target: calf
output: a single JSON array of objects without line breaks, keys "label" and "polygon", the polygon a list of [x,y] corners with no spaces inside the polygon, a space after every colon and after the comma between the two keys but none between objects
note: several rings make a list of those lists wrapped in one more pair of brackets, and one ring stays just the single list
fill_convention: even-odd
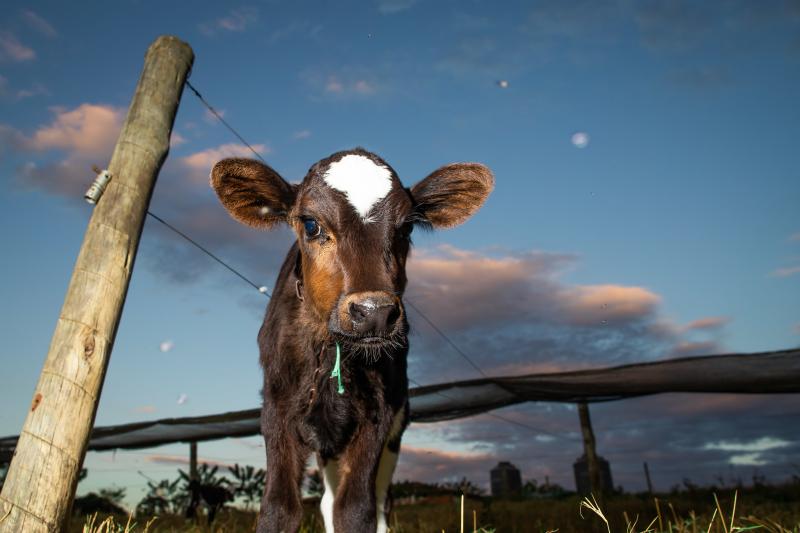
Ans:
[{"label": "calf", "polygon": [[297,531],[302,517],[301,483],[307,458],[315,452],[325,486],[321,507],[327,533],[385,532],[388,514],[387,493],[398,455],[401,436],[408,423],[407,337],[408,325],[402,297],[406,284],[405,266],[413,227],[442,228],[460,225],[480,207],[493,188],[494,179],[487,167],[474,163],[451,164],[437,170],[409,189],[402,185],[394,170],[377,155],[359,148],[334,154],[314,164],[300,184],[288,184],[275,170],[253,159],[225,159],[213,167],[211,183],[222,203],[234,218],[249,226],[267,228],[284,221],[298,236],[284,261],[258,339],[264,378],[261,424],[267,451],[266,487],[259,516],[258,532]]}]

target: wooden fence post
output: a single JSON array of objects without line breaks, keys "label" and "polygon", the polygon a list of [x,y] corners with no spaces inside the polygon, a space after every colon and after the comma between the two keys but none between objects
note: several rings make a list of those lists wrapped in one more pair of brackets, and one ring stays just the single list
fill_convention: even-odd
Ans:
[{"label": "wooden fence post", "polygon": [[158,173],[168,152],[171,130],[186,78],[195,57],[189,45],[174,37],[161,36],[148,48],[142,73],[109,166],[112,178],[90,219],[29,411],[16,448],[0,498],[0,533],[66,531],[79,473],[85,455],[109,359],[124,303],[146,213]]}]

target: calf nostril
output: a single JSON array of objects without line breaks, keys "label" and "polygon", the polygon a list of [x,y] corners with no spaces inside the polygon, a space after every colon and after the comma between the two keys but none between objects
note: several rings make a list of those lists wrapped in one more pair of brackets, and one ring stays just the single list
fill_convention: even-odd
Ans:
[{"label": "calf nostril", "polygon": [[362,321],[368,316],[370,309],[366,306],[354,303],[350,303],[349,308],[349,313],[353,321],[358,322]]},{"label": "calf nostril", "polygon": [[387,314],[386,323],[387,329],[390,329],[396,323],[400,316],[400,308],[396,305],[392,305],[389,310],[389,313]]}]

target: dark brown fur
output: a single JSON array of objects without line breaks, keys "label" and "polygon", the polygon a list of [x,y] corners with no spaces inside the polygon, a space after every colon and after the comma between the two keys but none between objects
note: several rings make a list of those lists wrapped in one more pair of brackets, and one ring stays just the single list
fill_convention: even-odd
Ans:
[{"label": "dark brown fur", "polygon": [[[224,205],[237,220],[254,227],[267,227],[284,220],[295,230],[298,238],[284,261],[258,339],[264,375],[262,426],[268,457],[267,478],[258,527],[259,532],[297,531],[302,514],[301,483],[307,458],[315,452],[321,465],[337,460],[339,481],[332,512],[336,532],[375,531],[377,523],[375,489],[377,470],[384,448],[398,452],[402,430],[409,420],[406,369],[408,326],[401,298],[406,284],[405,264],[413,225],[449,227],[462,223],[478,209],[493,188],[493,177],[486,167],[473,163],[443,166],[409,190],[403,187],[393,170],[377,156],[362,149],[336,153],[314,165],[300,185],[289,185],[271,168],[253,160],[229,159],[215,164],[211,183]],[[330,164],[350,154],[366,157],[392,171],[392,189],[374,207],[366,224],[341,192],[329,187],[323,177]],[[336,392],[336,380],[331,378],[337,342],[341,345],[344,394]],[[309,237],[304,228],[307,220],[314,219],[325,235]],[[397,416],[401,420],[400,432],[390,434]]]}]

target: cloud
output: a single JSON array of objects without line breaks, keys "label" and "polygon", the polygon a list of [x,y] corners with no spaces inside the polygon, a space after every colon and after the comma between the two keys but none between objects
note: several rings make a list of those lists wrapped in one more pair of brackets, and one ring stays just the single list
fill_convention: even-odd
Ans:
[{"label": "cloud", "polygon": [[6,61],[21,62],[30,61],[36,58],[36,54],[34,50],[20,43],[16,36],[9,32],[5,31],[0,31],[0,61]]},{"label": "cloud", "polygon": [[158,410],[155,406],[151,405],[141,405],[143,406],[138,406],[133,409],[134,414],[135,413],[146,414],[150,414],[154,413]]},{"label": "cloud", "polygon": [[799,20],[797,11],[792,2],[771,2],[767,3],[737,2],[718,3],[683,0],[671,2],[660,2],[656,0],[648,0],[635,3],[635,19],[643,44],[651,50],[663,53],[687,53],[701,48],[718,51],[729,54],[734,51],[753,52],[753,42],[764,47],[771,40],[755,37],[754,32],[776,32],[783,26],[791,25]]},{"label": "cloud", "polygon": [[[190,461],[188,457],[180,455],[156,454],[152,454],[145,456],[145,461],[158,464],[184,466],[188,466]],[[197,462],[198,464],[205,464],[211,466],[215,466],[229,470],[233,468],[232,464],[216,460],[198,457]]]},{"label": "cloud", "polygon": [[297,140],[302,140],[307,139],[311,137],[312,133],[311,131],[307,129],[303,129],[303,130],[296,131],[296,132],[292,134],[292,139]]},{"label": "cloud", "polygon": [[475,326],[492,327],[513,322],[539,322],[562,325],[597,326],[630,322],[651,316],[660,300],[659,296],[644,288],[605,284],[601,285],[569,286],[559,283],[558,278],[568,266],[572,266],[576,259],[575,255],[533,251],[495,257],[447,246],[441,246],[434,250],[417,250],[409,262],[409,297],[421,303],[449,329],[463,329]]},{"label": "cloud", "polygon": [[764,456],[764,452],[771,450],[792,446],[792,442],[778,438],[766,436],[749,442],[732,442],[722,441],[714,443],[707,443],[703,448],[707,450],[718,450],[732,452],[746,452],[744,453],[738,453],[730,456],[729,461],[731,465],[746,466],[763,466],[769,464],[770,461]]},{"label": "cloud", "polygon": [[57,107],[50,110],[56,115],[53,122],[36,130],[29,140],[29,147],[33,150],[42,151],[55,149],[69,151],[74,154],[97,157],[110,155],[116,142],[124,117],[124,110],[106,105],[98,105],[85,103],[72,110]]},{"label": "cloud", "polygon": [[730,322],[730,317],[718,316],[716,317],[706,317],[694,320],[684,327],[688,330],[709,330],[721,328]]},{"label": "cloud", "polygon": [[651,315],[660,301],[660,297],[646,289],[639,287],[629,287],[614,285],[599,285],[593,286],[575,287],[564,289],[560,296],[564,319],[573,325],[585,325],[589,326],[601,324],[627,322]]},{"label": "cloud", "polygon": [[259,16],[259,10],[254,7],[242,7],[231,11],[225,16],[206,23],[200,24],[199,28],[201,32],[206,35],[213,35],[219,31],[238,32],[244,32],[258,22]]},{"label": "cloud", "polygon": [[325,85],[325,92],[338,95],[350,94],[367,95],[375,94],[376,88],[374,84],[364,79],[359,79],[347,81],[341,81],[336,75],[331,75],[328,79]]},{"label": "cloud", "polygon": [[23,150],[27,140],[21,132],[7,125],[0,124],[0,156],[5,149]]},{"label": "cloud", "polygon": [[679,341],[673,348],[670,355],[677,357],[686,357],[721,353],[723,350],[722,346],[717,342],[713,340],[699,341],[687,341]]},{"label": "cloud", "polygon": [[637,10],[635,18],[644,44],[651,49],[662,50],[683,50],[691,48],[699,42],[713,28],[714,18],[710,11],[704,5],[685,1],[679,1],[666,3],[654,1],[648,1],[637,4]]},{"label": "cloud", "polygon": [[[647,460],[656,490],[665,491],[686,479],[702,485],[718,484],[723,475],[726,483],[735,484],[738,478],[749,479],[756,461],[760,472],[773,481],[782,481],[789,477],[790,465],[800,448],[793,422],[797,415],[795,395],[669,394],[589,405],[599,454],[610,461],[614,484],[633,491],[645,489],[641,463]],[[412,425],[406,433],[395,480],[407,478],[436,482],[459,479],[463,476],[484,487],[488,487],[489,471],[499,461],[511,461],[520,469],[523,480],[534,478],[542,482],[545,476],[568,489],[575,489],[571,465],[583,452],[578,415],[574,406],[550,403],[531,403],[496,411],[511,423],[488,414],[442,423]],[[430,449],[433,442],[437,443],[435,451]]]},{"label": "cloud", "polygon": [[417,0],[378,0],[377,6],[378,11],[382,14],[389,15],[398,13],[409,9],[419,2]]},{"label": "cloud", "polygon": [[800,242],[800,232],[792,234],[789,238],[789,241],[796,242]]},{"label": "cloud", "polygon": [[50,156],[45,158],[45,162],[29,161],[17,170],[16,181],[18,185],[42,189],[58,195],[81,198],[92,177],[91,165],[105,165],[109,160],[121,128],[124,117],[124,110],[112,106],[84,103],[73,109],[51,108],[54,117],[51,123],[41,126],[30,135],[5,125],[0,125],[0,138],[9,143],[20,153],[40,153],[46,157],[51,152],[62,153],[62,158],[54,162]]},{"label": "cloud", "polygon": [[778,448],[783,448],[791,445],[792,443],[786,440],[769,436],[765,436],[758,439],[747,442],[737,441],[720,441],[707,443],[703,449],[741,452],[761,452]]},{"label": "cloud", "polygon": [[[455,344],[489,376],[544,371],[561,371],[608,366],[691,354],[706,355],[723,352],[722,342],[691,338],[714,329],[687,329],[674,324],[661,313],[661,296],[644,287],[615,284],[571,284],[563,281],[564,274],[578,264],[578,255],[540,251],[480,253],[441,245],[435,249],[415,249],[408,263],[409,282],[405,300],[412,332],[409,372],[412,378],[425,384],[475,377],[476,373],[451,344]],[[428,318],[448,337],[445,341],[428,322]]]},{"label": "cloud", "polygon": [[170,138],[170,149],[175,147],[180,146],[188,142],[186,138],[177,132],[178,131],[172,130]]},{"label": "cloud", "polygon": [[336,99],[361,98],[370,97],[387,90],[386,83],[379,81],[375,73],[366,68],[346,66],[333,71],[328,67],[308,69],[301,73],[301,78],[310,88],[315,96]]},{"label": "cloud", "polygon": [[[185,166],[194,171],[196,176],[202,176],[203,181],[207,181],[210,171],[215,163],[225,158],[234,157],[246,157],[253,158],[254,154],[247,146],[235,143],[228,143],[219,146],[206,149],[181,158],[181,161]],[[252,144],[252,148],[261,155],[267,155],[272,151],[264,144]]]},{"label": "cloud", "polygon": [[733,78],[727,68],[719,66],[703,66],[701,67],[687,67],[671,71],[667,74],[667,78],[672,82],[678,85],[696,89],[714,89],[731,84]]},{"label": "cloud", "polygon": [[776,269],[770,273],[770,276],[775,277],[788,277],[800,273],[800,265],[796,266],[786,267]]},{"label": "cloud", "polygon": [[54,116],[51,123],[41,126],[28,136],[10,127],[0,125],[0,135],[10,139],[21,152],[58,152],[65,154],[62,159],[42,164],[34,161],[28,162],[18,169],[16,181],[19,185],[38,188],[61,195],[80,199],[91,180],[93,164],[103,166],[109,161],[124,119],[124,110],[108,105],[84,103],[73,109],[57,107],[50,109]]},{"label": "cloud", "polygon": [[300,22],[296,21],[291,23],[284,27],[276,29],[270,34],[268,39],[270,43],[275,43],[283,40],[287,40],[295,36],[304,40],[317,38],[323,29],[323,26],[319,24],[313,24],[304,21]]},{"label": "cloud", "polygon": [[213,113],[210,109],[205,109],[203,118],[207,123],[215,125],[219,123],[219,118],[224,118],[227,112],[223,109],[214,109],[219,116],[219,117]]},{"label": "cloud", "polygon": [[769,462],[762,458],[762,455],[758,453],[748,453],[746,454],[742,454],[734,455],[730,457],[729,461],[731,465],[744,466],[764,466]]},{"label": "cloud", "polygon": [[21,100],[41,95],[49,95],[50,93],[48,89],[42,84],[37,82],[33,84],[30,88],[25,89],[21,89],[17,91],[15,96],[17,100]]},{"label": "cloud", "polygon": [[440,448],[419,447],[408,444],[403,444],[397,469],[394,477],[395,481],[404,480],[414,480],[433,483],[438,483],[446,481],[455,481],[465,477],[469,479],[481,479],[498,460],[491,454],[486,452],[444,450]]},{"label": "cloud", "polygon": [[46,37],[53,38],[57,37],[58,33],[54,27],[46,20],[32,10],[23,10],[21,13],[23,19],[30,27]]}]

